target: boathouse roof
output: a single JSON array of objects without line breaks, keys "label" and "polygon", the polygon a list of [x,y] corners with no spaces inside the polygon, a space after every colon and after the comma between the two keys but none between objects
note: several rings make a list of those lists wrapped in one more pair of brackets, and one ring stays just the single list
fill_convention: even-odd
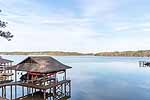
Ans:
[{"label": "boathouse roof", "polygon": [[3,64],[9,63],[13,62],[13,61],[6,59],[5,59],[0,56],[0,65]]},{"label": "boathouse roof", "polygon": [[24,60],[16,65],[15,66],[15,70],[20,71],[36,72],[43,73],[47,73],[54,72],[63,71],[63,70],[71,68],[70,66],[65,65],[62,63],[58,61],[52,57],[46,56],[30,56],[28,57]]}]

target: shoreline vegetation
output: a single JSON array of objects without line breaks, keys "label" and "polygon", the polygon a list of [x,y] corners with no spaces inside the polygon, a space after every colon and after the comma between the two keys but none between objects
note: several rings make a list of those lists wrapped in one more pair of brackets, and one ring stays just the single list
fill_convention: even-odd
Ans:
[{"label": "shoreline vegetation", "polygon": [[44,55],[59,56],[89,56],[87,55],[92,56],[120,56],[135,57],[150,57],[150,50],[141,50],[137,51],[124,51],[118,52],[120,51],[111,52],[107,52],[91,53],[87,53],[71,52],[55,51],[38,51],[34,52],[36,51],[30,52],[24,52],[20,51],[10,52],[0,52],[0,55]]},{"label": "shoreline vegetation", "polygon": [[95,56],[120,56],[133,57],[150,57],[150,50],[140,50],[136,51],[124,51],[118,52],[120,51],[110,52],[100,52],[95,54]]},{"label": "shoreline vegetation", "polygon": [[18,51],[16,52],[0,52],[0,55],[45,55],[58,56],[75,56],[88,55],[95,55],[91,53],[83,53],[73,52],[69,52],[55,51],[38,51],[34,52],[36,51],[30,52],[26,52]]}]

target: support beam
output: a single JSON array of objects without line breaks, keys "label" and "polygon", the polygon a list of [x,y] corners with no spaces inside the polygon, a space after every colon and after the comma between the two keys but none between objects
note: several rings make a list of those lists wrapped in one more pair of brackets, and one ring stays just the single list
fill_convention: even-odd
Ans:
[{"label": "support beam", "polygon": [[44,100],[46,100],[46,90],[43,90],[44,94]]},{"label": "support beam", "polygon": [[4,96],[6,99],[6,85],[4,88]]},{"label": "support beam", "polygon": [[22,85],[22,96],[24,96],[24,87]]},{"label": "support beam", "polygon": [[15,84],[15,100],[17,97],[17,86]]},{"label": "support beam", "polygon": [[64,80],[66,80],[66,69],[64,72]]},{"label": "support beam", "polygon": [[10,87],[10,100],[12,100],[12,84]]},{"label": "support beam", "polygon": [[[64,83],[64,90],[66,96],[66,83]],[[66,81],[66,69],[65,71],[65,75],[64,76]]]},{"label": "support beam", "polygon": [[33,87],[32,89],[32,97],[33,95]]},{"label": "support beam", "polygon": [[17,71],[15,69],[15,82],[17,82]]},{"label": "support beam", "polygon": [[2,88],[2,97],[4,97],[3,91],[4,93],[3,88],[2,86]]}]

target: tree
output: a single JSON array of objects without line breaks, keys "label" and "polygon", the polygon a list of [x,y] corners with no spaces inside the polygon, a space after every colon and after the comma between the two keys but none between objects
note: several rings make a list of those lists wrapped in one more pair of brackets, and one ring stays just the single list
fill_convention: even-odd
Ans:
[{"label": "tree", "polygon": [[[6,38],[9,42],[13,37],[13,36],[8,30],[7,32],[2,30],[0,30],[0,36]],[[5,26],[9,23],[5,22],[4,22],[0,20],[0,29],[5,28],[7,27]],[[0,14],[2,12],[0,9]]]}]

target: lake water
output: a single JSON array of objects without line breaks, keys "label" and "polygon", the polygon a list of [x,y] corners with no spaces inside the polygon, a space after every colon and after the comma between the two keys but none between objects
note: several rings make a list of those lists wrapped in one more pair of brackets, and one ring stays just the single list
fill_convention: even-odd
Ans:
[{"label": "lake water", "polygon": [[[147,61],[150,60],[148,57],[143,58],[141,57],[112,57],[82,56],[57,56],[53,58],[55,58],[63,63],[67,65],[72,66],[72,69],[67,70],[67,76],[70,80],[71,78],[72,88],[71,96],[70,100],[150,100],[150,68],[146,68],[140,67],[139,68],[138,61],[145,60]],[[17,63],[25,58],[27,56],[2,56],[4,57],[13,60]]]}]

